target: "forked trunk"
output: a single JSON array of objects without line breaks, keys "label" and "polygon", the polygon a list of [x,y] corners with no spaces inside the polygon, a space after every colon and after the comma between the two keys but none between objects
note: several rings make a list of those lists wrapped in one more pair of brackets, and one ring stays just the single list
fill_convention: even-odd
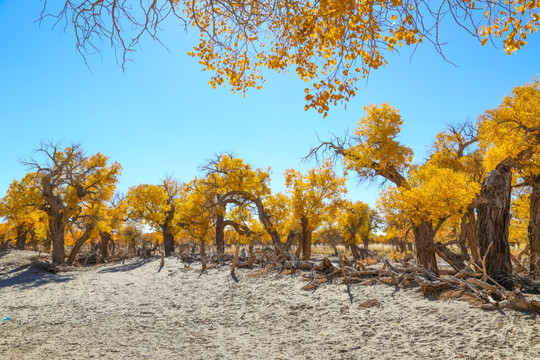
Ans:
[{"label": "forked trunk", "polygon": [[68,257],[67,263],[71,265],[75,260],[76,256],[80,250],[80,249],[86,242],[90,237],[90,235],[94,227],[93,223],[87,227],[83,235],[78,239],[77,240],[72,249]]},{"label": "forked trunk", "polygon": [[362,242],[363,240],[363,248],[366,250],[368,250],[369,241],[369,237],[365,236],[367,237],[363,237]]},{"label": "forked trunk", "polygon": [[530,216],[528,228],[528,236],[530,247],[530,273],[532,277],[536,279],[540,278],[540,175],[531,176],[531,181],[532,191],[530,195]]},{"label": "forked trunk", "polygon": [[359,259],[361,257],[356,246],[356,244],[350,244],[349,247],[352,253],[353,258],[355,259]]},{"label": "forked trunk", "polygon": [[45,202],[43,209],[47,214],[48,217],[49,233],[52,244],[52,259],[54,265],[62,264],[65,262],[64,241],[66,222],[64,218],[65,212],[64,206],[60,197],[56,196],[53,191],[53,187],[49,176],[43,176],[41,181],[42,187],[42,192]]},{"label": "forked trunk", "polygon": [[433,272],[434,274],[438,274],[438,270],[436,258],[434,250],[434,236],[435,234],[432,225],[425,222],[423,222],[418,225],[413,226],[413,230],[415,241],[416,255],[418,264],[427,270]]},{"label": "forked trunk", "polygon": [[478,220],[477,218],[478,239],[480,251],[480,256],[485,259],[486,273],[494,280],[509,290],[513,290],[512,268],[508,238],[510,219],[511,195],[511,183],[512,175],[510,167],[500,163],[495,170],[490,171],[482,186],[481,193],[481,197],[487,201],[478,207],[477,210]]}]

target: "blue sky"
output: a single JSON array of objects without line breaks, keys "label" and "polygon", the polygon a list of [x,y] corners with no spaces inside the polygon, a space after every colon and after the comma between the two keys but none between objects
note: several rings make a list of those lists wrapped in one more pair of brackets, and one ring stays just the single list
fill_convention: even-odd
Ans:
[{"label": "blue sky", "polygon": [[[455,26],[448,26],[444,34],[445,54],[457,67],[444,61],[429,44],[420,47],[411,59],[409,50],[388,56],[389,66],[372,72],[368,82],[360,83],[358,95],[346,107],[334,107],[326,119],[314,111],[304,112],[304,83],[293,75],[266,74],[267,79],[262,90],[252,90],[244,97],[222,88],[212,89],[207,83],[210,74],[201,71],[196,59],[186,56],[194,44],[194,34],[187,34],[176,24],[168,24],[161,36],[169,51],[151,40],[145,40],[124,73],[115,61],[113,52],[105,47],[103,55],[89,56],[90,72],[76,51],[73,33],[59,29],[50,30],[52,23],[37,24],[42,1],[0,0],[0,197],[4,194],[12,179],[21,179],[26,171],[17,160],[30,156],[41,141],[80,142],[89,155],[99,151],[122,164],[123,172],[118,190],[126,192],[129,186],[145,183],[158,183],[165,175],[172,175],[182,181],[188,181],[198,175],[199,164],[216,153],[230,151],[257,167],[272,167],[273,190],[283,190],[283,171],[291,167],[304,171],[316,164],[300,161],[319,137],[323,138],[353,130],[362,114],[362,105],[386,102],[400,109],[405,121],[400,140],[414,149],[417,162],[422,160],[436,133],[444,129],[445,124],[475,118],[486,109],[498,106],[502,97],[540,72],[540,36],[533,35],[524,49],[510,56],[491,46],[482,47],[469,35]],[[350,198],[374,204],[378,191],[378,186],[360,185],[352,178],[348,185]]]}]

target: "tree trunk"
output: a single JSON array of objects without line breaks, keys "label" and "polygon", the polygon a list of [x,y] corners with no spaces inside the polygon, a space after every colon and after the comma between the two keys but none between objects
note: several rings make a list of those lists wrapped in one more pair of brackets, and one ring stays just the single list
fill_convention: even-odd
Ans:
[{"label": "tree trunk", "polygon": [[166,258],[174,253],[174,237],[170,230],[169,226],[167,225],[162,226],[163,243],[164,247],[165,254]]},{"label": "tree trunk", "polygon": [[37,251],[38,247],[38,244],[36,236],[35,230],[33,227],[30,231],[30,245],[34,251]]},{"label": "tree trunk", "polygon": [[478,236],[481,257],[486,259],[485,264],[487,274],[497,282],[508,290],[513,290],[512,272],[512,268],[508,238],[510,219],[511,195],[511,183],[512,175],[510,167],[502,163],[497,166],[495,170],[490,171],[482,186],[481,197],[488,202],[478,206],[477,211],[478,218],[477,222]]},{"label": "tree trunk", "polygon": [[250,200],[256,205],[259,219],[265,229],[270,236],[275,247],[282,251],[284,246],[282,242],[281,243],[281,238],[278,232],[275,228],[271,220],[270,216],[266,210],[262,201],[258,198],[249,197]]},{"label": "tree trunk", "polygon": [[202,256],[206,256],[205,244],[205,240],[201,238],[200,241],[200,254],[201,258]]},{"label": "tree trunk", "polygon": [[100,253],[103,258],[107,258],[108,256],[108,248],[109,242],[112,242],[112,237],[110,233],[106,232],[100,232],[100,236],[101,240],[100,245]]},{"label": "tree trunk", "polygon": [[52,244],[52,260],[54,265],[62,264],[65,262],[64,241],[66,222],[64,218],[65,214],[65,210],[61,198],[55,195],[53,189],[49,175],[44,175],[41,182],[42,186],[42,193],[45,203],[42,209],[47,213],[48,219],[49,231]]},{"label": "tree trunk", "polygon": [[434,236],[435,234],[432,225],[425,222],[423,222],[418,225],[413,226],[413,231],[415,239],[416,255],[418,264],[427,270],[433,272],[434,274],[438,274],[438,270],[434,248]]},{"label": "tree trunk", "polygon": [[299,237],[298,238],[298,245],[297,249],[295,253],[295,257],[298,258],[301,256],[303,245],[303,237],[301,236]]},{"label": "tree trunk", "polygon": [[52,259],[53,263],[57,265],[65,263],[64,243],[65,227],[61,214],[54,214],[51,216],[49,216],[49,229],[51,234],[52,250]]},{"label": "tree trunk", "polygon": [[465,216],[466,223],[465,228],[466,235],[465,235],[468,248],[470,249],[471,255],[476,261],[479,265],[480,261],[478,239],[478,234],[477,230],[476,217],[474,210],[469,210]]},{"label": "tree trunk", "polygon": [[362,239],[363,243],[363,248],[366,250],[368,250],[369,238],[370,237],[365,236],[367,237],[365,237]]},{"label": "tree trunk", "polygon": [[172,222],[174,218],[175,208],[174,204],[170,204],[171,208],[167,215],[166,221],[162,228],[163,236],[163,240],[165,255],[167,257],[173,254],[175,249],[174,248],[175,246],[174,241],[174,237],[171,231]]},{"label": "tree trunk", "polygon": [[528,236],[530,247],[530,273],[532,277],[536,279],[540,278],[540,175],[531,176],[531,182],[532,190],[530,196],[530,216],[528,228]]},{"label": "tree trunk", "polygon": [[215,244],[218,256],[224,253],[225,251],[224,229],[225,228],[224,223],[224,217],[221,213],[216,216],[216,231]]},{"label": "tree trunk", "polygon": [[352,253],[353,258],[355,259],[359,259],[361,257],[355,244],[349,244],[349,247]]},{"label": "tree trunk", "polygon": [[132,251],[132,254],[135,255],[136,255],[137,252],[136,247],[136,238],[134,235],[132,238],[131,236],[129,243],[129,247]]},{"label": "tree trunk", "polygon": [[312,231],[307,229],[308,228],[303,227],[302,230],[302,259],[305,260],[310,260],[311,256]]},{"label": "tree trunk", "polygon": [[115,241],[111,238],[110,242],[109,242],[111,246],[111,253],[113,257],[115,256],[116,246],[116,245]]},{"label": "tree trunk", "polygon": [[85,230],[84,234],[78,239],[77,240],[72,249],[68,257],[67,263],[70,265],[75,261],[76,256],[78,253],[80,249],[86,242],[90,237],[90,235],[94,227],[94,224],[88,226]]},{"label": "tree trunk", "polygon": [[24,225],[18,225],[16,228],[16,234],[17,232],[16,239],[16,248],[20,250],[24,250],[28,231],[26,229]]}]

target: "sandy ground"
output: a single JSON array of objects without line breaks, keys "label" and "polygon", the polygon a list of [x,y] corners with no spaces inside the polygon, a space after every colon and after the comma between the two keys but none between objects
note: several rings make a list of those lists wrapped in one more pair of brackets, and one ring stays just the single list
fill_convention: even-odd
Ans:
[{"label": "sandy ground", "polygon": [[351,286],[352,302],[344,284],[324,284],[314,292],[301,290],[306,283],[301,274],[280,276],[275,273],[257,274],[258,270],[237,269],[238,283],[231,278],[228,266],[212,269],[199,277],[200,263],[188,267],[176,258],[166,259],[164,268],[158,272],[160,259],[132,259],[125,262],[54,275],[31,266],[30,261],[37,253],[11,250],[0,254],[0,359],[9,359],[540,359],[540,324],[536,314],[515,311],[485,312],[463,301],[447,300],[429,300],[413,289],[398,289],[384,285],[365,286],[355,285]]}]

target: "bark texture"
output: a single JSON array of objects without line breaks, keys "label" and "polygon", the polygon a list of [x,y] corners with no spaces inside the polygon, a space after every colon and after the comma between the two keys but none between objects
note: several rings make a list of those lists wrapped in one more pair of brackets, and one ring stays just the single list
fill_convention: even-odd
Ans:
[{"label": "bark texture", "polygon": [[108,247],[109,243],[112,243],[112,237],[110,233],[103,231],[104,232],[100,232],[100,236],[101,240],[100,245],[100,253],[103,258],[107,258],[108,256]]},{"label": "bark texture", "polygon": [[215,226],[216,228],[216,232],[215,243],[218,256],[219,255],[223,254],[225,251],[224,229],[225,227],[224,217],[222,214],[218,214],[216,217],[216,222]]},{"label": "bark texture", "polygon": [[425,222],[423,222],[418,225],[413,226],[413,231],[415,240],[416,254],[418,264],[425,269],[434,273],[434,274],[438,274],[438,270],[436,258],[434,250],[434,237],[435,233],[432,225]]},{"label": "bark texture", "polygon": [[311,256],[312,233],[312,231],[306,228],[302,228],[302,259],[305,260],[310,260]]},{"label": "bark texture", "polygon": [[49,175],[42,176],[42,192],[45,202],[43,209],[48,215],[49,234],[50,234],[52,245],[52,260],[54,264],[63,264],[65,261],[64,242],[65,232],[65,221],[64,216],[65,210],[61,198],[53,193],[53,188]]},{"label": "bark texture", "polygon": [[513,290],[512,272],[512,268],[508,238],[508,234],[510,222],[511,192],[511,183],[512,175],[510,167],[502,162],[493,170],[488,175],[484,181],[481,191],[481,197],[485,199],[484,203],[478,206],[477,211],[477,228],[480,256],[485,259],[486,272],[494,280],[509,290]]},{"label": "bark texture", "polygon": [[16,248],[20,250],[24,250],[25,248],[26,240],[28,231],[26,229],[24,225],[20,225],[16,227],[16,234],[17,232],[16,239]]},{"label": "bark texture", "polygon": [[540,175],[531,176],[531,182],[532,190],[530,196],[530,216],[528,228],[528,236],[530,247],[530,273],[532,277],[536,279],[540,278]]},{"label": "bark texture", "polygon": [[86,242],[90,237],[90,235],[94,227],[94,225],[89,225],[86,229],[83,235],[78,239],[77,240],[72,249],[68,257],[67,264],[72,264],[75,260],[76,256],[80,250],[80,249]]}]

